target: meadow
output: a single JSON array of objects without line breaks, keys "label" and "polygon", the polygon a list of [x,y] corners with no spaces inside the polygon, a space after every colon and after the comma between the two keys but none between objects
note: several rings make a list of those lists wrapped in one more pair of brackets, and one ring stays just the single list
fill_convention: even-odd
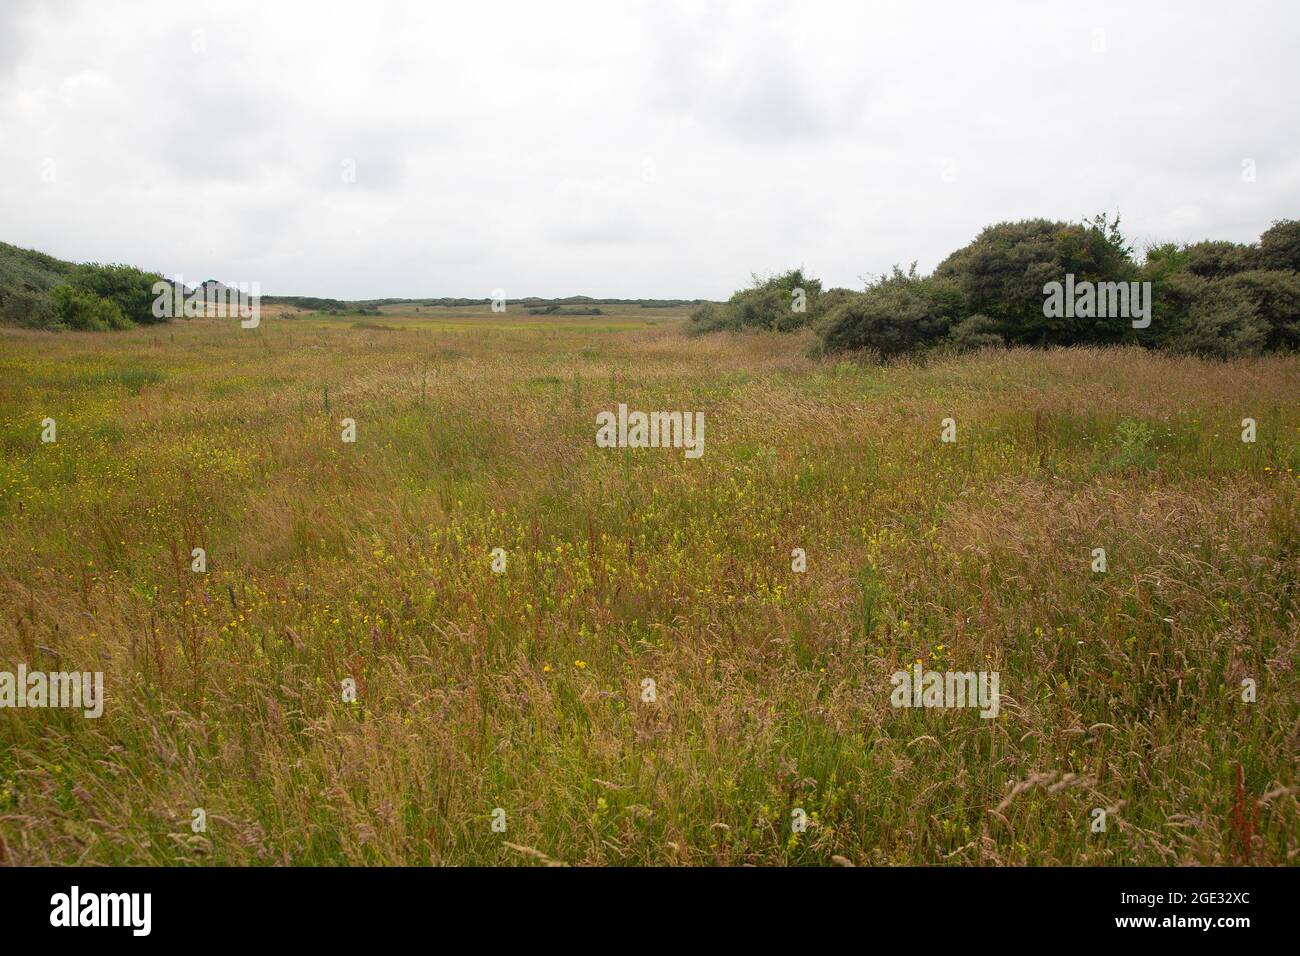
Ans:
[{"label": "meadow", "polygon": [[[1296,770],[1300,721],[1300,358],[1278,354],[1220,362],[1126,348],[1008,349],[893,363],[815,357],[812,332],[684,335],[685,310],[609,307],[605,316],[564,317],[402,306],[365,319],[265,309],[258,329],[206,318],[101,334],[0,329],[0,668],[104,671],[104,716],[62,710],[0,709],[0,862],[12,864],[1007,865],[1294,864],[1300,847]],[[1000,712],[892,707],[890,674],[919,662],[926,668],[1000,673]],[[617,406],[704,412],[706,450],[597,448],[596,416]],[[57,440],[41,442],[43,419],[57,422]],[[1242,442],[1242,419],[1256,420],[1256,441]]]}]

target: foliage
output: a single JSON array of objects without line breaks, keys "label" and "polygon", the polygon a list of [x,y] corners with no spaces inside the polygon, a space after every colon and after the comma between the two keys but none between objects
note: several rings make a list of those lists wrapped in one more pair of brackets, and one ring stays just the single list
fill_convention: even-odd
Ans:
[{"label": "foliage", "polygon": [[1273,270],[1283,270],[1300,271],[1300,220],[1282,220],[1276,222],[1261,235],[1259,245],[1259,268]]},{"label": "foliage", "polygon": [[953,326],[949,334],[949,341],[957,351],[974,351],[980,349],[1004,345],[1004,339],[998,332],[998,323],[990,317],[977,313],[962,320]]},{"label": "foliage", "polygon": [[827,347],[833,350],[871,349],[886,357],[908,352],[941,339],[962,313],[964,305],[960,287],[954,280],[919,276],[914,263],[906,273],[896,265],[890,274],[869,285],[866,291],[847,299],[826,317],[823,336]]},{"label": "foliage", "polygon": [[96,331],[120,330],[131,327],[132,323],[123,314],[117,304],[82,288],[65,283],[51,290],[49,299],[54,312],[62,324],[73,330]]},{"label": "foliage", "polygon": [[[805,275],[802,269],[791,269],[784,273],[764,278],[755,274],[750,287],[738,291],[724,304],[707,303],[693,313],[688,331],[698,334],[721,330],[764,329],[779,331],[791,331],[813,322],[819,315],[822,284],[818,279]],[[800,292],[803,308],[799,311]]]},{"label": "foliage", "polygon": [[156,317],[153,313],[153,304],[156,297],[152,289],[156,282],[162,281],[163,277],[156,273],[151,273],[129,265],[86,263],[77,266],[70,277],[71,285],[111,302],[130,322],[147,325],[167,321],[167,317]]},{"label": "foliage", "polygon": [[952,279],[960,285],[970,310],[996,320],[999,331],[1009,343],[1040,344],[1070,344],[1119,341],[1129,336],[1127,323],[1080,317],[1049,317],[1044,315],[1044,286],[1051,282],[1063,282],[1069,273],[1078,281],[1116,282],[1133,280],[1137,271],[1130,248],[1120,231],[1118,216],[1113,221],[1101,216],[1079,225],[1040,219],[1003,223],[986,228],[972,243],[949,256],[935,269],[935,277]]}]

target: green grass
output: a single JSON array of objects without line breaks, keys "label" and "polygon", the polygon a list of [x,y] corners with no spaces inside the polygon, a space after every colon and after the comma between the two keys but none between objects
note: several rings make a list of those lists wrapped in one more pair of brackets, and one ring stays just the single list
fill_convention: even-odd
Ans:
[{"label": "green grass", "polygon": [[[809,336],[683,337],[684,310],[604,307],[608,316],[543,318],[468,308],[384,308],[382,320],[267,311],[258,330],[211,318],[110,335],[0,330],[0,668],[104,670],[108,701],[100,721],[58,710],[0,710],[0,856],[9,863],[304,864],[412,863],[733,864],[1292,864],[1299,834],[1294,744],[1300,555],[1300,360],[1277,356],[1222,365],[1131,350],[1019,350],[884,367],[808,358]],[[617,405],[706,413],[705,455],[595,447],[595,415]],[[919,659],[931,670],[998,670],[1002,711],[892,709],[890,674]],[[1232,825],[1238,763],[1259,822],[1249,834]],[[958,443],[940,443],[940,420],[957,419]],[[57,419],[58,442],[39,442],[44,417]],[[1245,416],[1260,423],[1257,443],[1239,440]],[[208,572],[190,571],[192,548],[206,548]],[[1095,547],[1107,549],[1108,574],[1090,571]],[[1105,833],[1089,832],[1094,808],[1109,811]],[[356,444],[339,441],[344,417],[357,421]],[[807,551],[807,572],[791,571],[791,549]],[[191,832],[193,809],[207,810],[207,832]],[[496,547],[508,552],[504,575],[490,568]],[[1242,701],[1242,679],[1256,681],[1258,700]],[[506,833],[490,828],[496,807],[507,811]],[[792,833],[796,807],[812,824]]]}]

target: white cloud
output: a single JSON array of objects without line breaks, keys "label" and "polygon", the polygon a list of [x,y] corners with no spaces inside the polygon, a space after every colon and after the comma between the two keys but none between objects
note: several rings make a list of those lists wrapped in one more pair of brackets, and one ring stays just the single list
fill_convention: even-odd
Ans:
[{"label": "white cloud", "polygon": [[[1300,12],[1292,4],[919,4],[635,2],[424,4],[230,2],[0,4],[0,238],[72,258],[129,261],[170,273],[260,281],[265,291],[344,296],[534,294],[725,296],[752,273],[802,264],[834,286],[916,259],[925,270],[996,220],[1035,215],[1072,219],[1119,208],[1132,235],[1149,240],[1252,239],[1274,219],[1300,214],[1300,131],[1288,118],[1296,111]],[[1255,159],[1257,180],[1242,182],[1242,159]]]}]

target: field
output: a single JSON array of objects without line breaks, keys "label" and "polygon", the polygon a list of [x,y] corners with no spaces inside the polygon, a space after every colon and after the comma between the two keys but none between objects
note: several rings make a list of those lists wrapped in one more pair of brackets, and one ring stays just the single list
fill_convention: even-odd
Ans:
[{"label": "field", "polygon": [[[1007,350],[888,366],[811,357],[811,335],[684,336],[681,310],[610,308],[607,316],[561,318],[407,306],[374,318],[265,315],[257,330],[223,318],[182,321],[115,334],[0,332],[0,669],[103,671],[106,703],[99,720],[71,710],[0,709],[0,861],[16,864],[1080,864],[1295,864],[1300,845],[1296,771],[1300,717],[1300,358],[1278,356],[1219,364],[1134,350]],[[706,450],[597,448],[596,415],[617,407],[704,412]],[[1001,710],[894,708],[890,675],[919,661],[928,669],[999,673]],[[1256,420],[1257,440],[1242,442],[1243,418]],[[56,420],[56,441],[41,442],[44,418]],[[948,417],[958,440],[940,441]]]}]

